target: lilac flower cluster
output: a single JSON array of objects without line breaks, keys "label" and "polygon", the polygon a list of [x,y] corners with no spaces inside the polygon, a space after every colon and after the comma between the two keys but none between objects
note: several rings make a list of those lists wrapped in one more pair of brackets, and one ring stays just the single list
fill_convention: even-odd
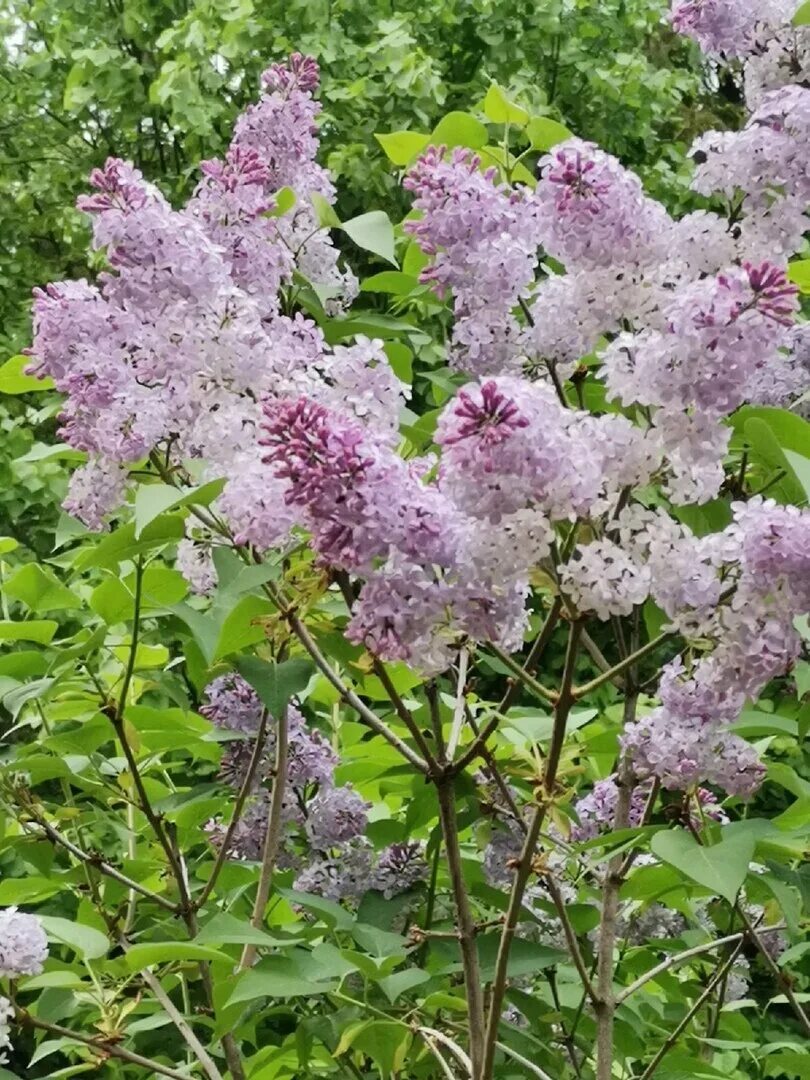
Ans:
[{"label": "lilac flower cluster", "polygon": [[[262,395],[298,392],[302,385],[363,415],[384,414],[382,422],[394,428],[400,396],[379,344],[366,341],[330,351],[313,321],[278,314],[278,289],[300,272],[332,296],[331,306],[349,302],[357,288],[352,276],[338,266],[338,256],[326,232],[319,228],[312,195],[333,201],[332,183],[317,162],[317,64],[295,54],[286,65],[274,65],[264,76],[265,94],[239,120],[225,160],[203,162],[201,180],[188,205],[178,212],[128,163],[113,158],[90,176],[93,194],[79,198],[78,207],[92,216],[94,245],[105,250],[110,269],[95,286],[83,281],[59,283],[35,292],[32,372],[53,378],[66,397],[61,434],[70,445],[89,453],[89,463],[74,474],[65,507],[97,530],[127,497],[127,467],[166,443],[174,459],[203,458],[207,476],[228,479],[219,507],[239,539],[264,548],[283,541],[295,521],[283,512],[283,485],[276,482],[256,451]],[[194,560],[191,541],[184,545],[183,560],[201,590],[212,587],[205,559]],[[282,187],[291,187],[295,200],[291,211],[272,217]]]},{"label": "lilac flower cluster", "polygon": [[[334,772],[339,760],[331,746],[318,730],[310,727],[296,706],[287,706],[288,750],[286,785],[282,812],[286,838],[280,862],[297,870],[295,888],[338,900],[359,900],[368,889],[377,889],[389,897],[408,890],[425,877],[427,870],[420,843],[392,844],[376,856],[365,836],[369,806],[350,785],[335,786]],[[206,689],[207,701],[199,711],[218,728],[238,734],[222,757],[220,776],[237,790],[243,788],[264,708],[252,687],[239,675],[228,674],[215,679]],[[251,792],[251,798],[229,840],[229,857],[255,861],[261,859],[270,801],[268,782],[275,761],[275,721],[269,717],[268,733]],[[210,821],[205,830],[215,847],[224,843],[228,826],[219,821]]]},{"label": "lilac flower cluster", "polygon": [[535,202],[526,188],[513,189],[496,181],[497,168],[480,169],[480,157],[457,147],[446,160],[444,147],[430,147],[407,176],[403,186],[414,194],[414,208],[422,212],[420,219],[406,223],[405,229],[418,240],[423,250],[436,258],[422,274],[420,280],[434,283],[441,295],[449,288],[453,292],[455,317],[451,362],[467,371],[481,375],[505,370],[514,365],[518,354],[519,324],[511,312],[533,280],[540,237],[537,226]]},{"label": "lilac flower cluster", "polygon": [[0,1064],[5,1064],[8,1060],[6,1051],[12,1049],[12,1045],[10,1037],[10,1028],[9,1023],[14,1017],[14,1009],[8,998],[0,995]]},{"label": "lilac flower cluster", "polygon": [[49,952],[47,937],[40,921],[36,916],[20,912],[13,906],[0,911],[0,977],[16,978],[25,975],[36,975],[41,973]]}]

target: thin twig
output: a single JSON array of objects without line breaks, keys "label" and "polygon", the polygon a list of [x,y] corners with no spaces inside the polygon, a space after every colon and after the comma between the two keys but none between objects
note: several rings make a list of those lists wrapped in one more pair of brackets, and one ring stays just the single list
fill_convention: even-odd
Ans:
[{"label": "thin twig", "polygon": [[556,691],[548,689],[539,682],[507,653],[494,644],[490,644],[489,648],[493,653],[512,673],[522,683],[535,694],[551,704],[556,704],[559,695]]},{"label": "thin twig", "polygon": [[740,918],[745,928],[745,934],[756,946],[766,966],[775,977],[777,984],[785,995],[802,1027],[806,1036],[810,1036],[810,1018],[796,997],[789,983],[787,974],[780,969],[759,938],[758,933],[738,903],[737,910]]},{"label": "thin twig", "polygon": [[552,899],[562,925],[569,951],[586,993],[593,1003],[597,1003],[597,996],[584,962],[577,938],[568,916],[564,900],[557,885],[552,876],[548,875],[545,880],[545,885]]},{"label": "thin twig", "polygon": [[453,777],[446,775],[436,781],[441,824],[455,907],[467,1002],[468,1032],[471,1062],[470,1075],[475,1080],[484,1075],[482,1071],[484,1026],[485,1015],[483,994],[476,937],[476,930],[463,873],[455,805],[455,782]]},{"label": "thin twig", "polygon": [[630,654],[620,662],[582,686],[574,688],[573,694],[574,700],[579,700],[634,666],[640,661],[652,653],[664,643],[675,636],[675,632],[667,632],[661,634]]},{"label": "thin twig", "polygon": [[548,807],[553,798],[556,786],[556,776],[564,741],[568,716],[573,702],[572,687],[578,653],[581,625],[579,621],[571,623],[560,690],[555,710],[551,744],[544,768],[542,790],[538,794],[539,802],[530,822],[514,877],[497,956],[488,1009],[484,1049],[484,1062],[480,1077],[485,1080],[491,1075],[501,1013],[506,987],[509,955],[533,861],[538,838]]},{"label": "thin twig", "polygon": [[495,1045],[497,1048],[520,1064],[541,1080],[552,1080],[551,1076],[533,1062],[526,1058],[514,1049],[503,1042],[496,1041]]},{"label": "thin twig", "polygon": [[[623,858],[621,852],[609,860],[603,885],[601,914],[597,960],[597,1002],[595,1008],[597,1024],[597,1080],[611,1080],[613,1072],[613,1047],[614,1021],[616,1005],[613,988],[614,976],[614,948],[616,939]],[[618,773],[618,795],[614,821],[614,830],[626,828],[629,822],[633,783],[633,776],[629,762],[623,759],[620,763]],[[632,722],[635,716],[638,694],[634,692],[627,695],[624,705],[624,721],[625,727]]]},{"label": "thin twig", "polygon": [[[710,952],[727,944],[735,943],[745,937],[745,933],[735,933],[691,948],[670,956],[643,974],[616,996],[616,1005],[620,1004],[650,981],[654,979],[660,974],[694,957]],[[784,922],[776,925],[761,928],[755,931],[757,936],[780,931],[784,929]]]},{"label": "thin twig", "polygon": [[284,599],[272,583],[265,583],[264,589],[271,598],[319,670],[338,692],[342,700],[353,709],[367,726],[385,739],[419,771],[426,774],[429,770],[428,763],[417,754],[368,707],[343,681],[326,659],[304,624],[293,609],[287,606]]},{"label": "thin twig", "polygon": [[[582,637],[582,646],[602,673],[608,673],[611,669],[611,665],[596,643],[587,632],[583,630]],[[621,675],[612,674],[611,679],[620,690],[624,690],[624,680]]]},{"label": "thin twig", "polygon": [[426,1045],[429,1049],[438,1063],[444,1076],[449,1080],[457,1080],[456,1076],[449,1064],[442,1055],[434,1039],[424,1028],[420,1028],[419,1033]]},{"label": "thin twig", "polygon": [[472,1066],[472,1062],[470,1058],[458,1044],[441,1031],[429,1027],[421,1026],[416,1029],[421,1033],[426,1033],[448,1049],[465,1069],[470,1077],[473,1077]]},{"label": "thin twig", "polygon": [[188,1073],[178,1071],[120,1046],[113,1042],[109,1042],[100,1037],[96,1038],[84,1035],[56,1024],[51,1023],[20,1009],[16,1015],[17,1022],[23,1026],[30,1026],[60,1037],[77,1041],[96,1050],[100,1055],[114,1057],[153,1071],[157,1074],[173,1078],[173,1080],[189,1080]]},{"label": "thin twig", "polygon": [[149,970],[142,970],[140,976],[147,984],[168,1015],[199,1062],[207,1076],[212,1080],[223,1080],[222,1075],[210,1056],[197,1038],[187,1021],[175,1006],[157,978]]},{"label": "thin twig", "polygon": [[[273,786],[268,814],[263,850],[260,876],[250,924],[258,930],[264,926],[265,913],[271,889],[274,869],[280,846],[283,824],[283,806],[287,782],[288,756],[288,710],[286,706],[278,717],[276,733],[276,754]],[[246,944],[239,965],[239,971],[251,966],[255,961],[257,950],[255,944]]]},{"label": "thin twig", "polygon": [[230,845],[235,831],[241,819],[244,806],[253,784],[266,742],[269,713],[267,709],[263,709],[249,765],[235,802],[231,818],[220,846],[214,866],[201,894],[195,901],[195,906],[198,910],[204,905],[214,888],[220,873],[228,857]]},{"label": "thin twig", "polygon": [[465,718],[465,696],[469,655],[467,647],[460,649],[459,657],[456,696],[452,726],[447,746],[447,760],[452,762],[459,742]]},{"label": "thin twig", "polygon": [[172,913],[177,914],[178,909],[177,905],[128,877],[101,857],[80,848],[74,844],[45,820],[34,813],[28,806],[28,812],[32,814],[33,819],[51,841],[62,846],[77,859],[95,868],[102,873],[157,904]]},{"label": "thin twig", "polygon": [[[512,678],[495,710],[471,744],[465,748],[458,761],[453,763],[453,771],[462,771],[480,753],[496,730],[502,719],[517,698],[522,684],[519,679]],[[522,667],[522,671],[530,674],[535,669],[554,633],[562,611],[563,601],[558,595],[554,600],[542,627]]]},{"label": "thin twig", "polygon": [[639,1080],[649,1080],[653,1075],[666,1054],[670,1051],[691,1021],[710,997],[715,988],[728,972],[742,949],[744,941],[741,939],[725,960],[721,963],[716,972],[710,979],[705,988],[676,1027],[670,1034],[650,1063],[641,1075]]}]

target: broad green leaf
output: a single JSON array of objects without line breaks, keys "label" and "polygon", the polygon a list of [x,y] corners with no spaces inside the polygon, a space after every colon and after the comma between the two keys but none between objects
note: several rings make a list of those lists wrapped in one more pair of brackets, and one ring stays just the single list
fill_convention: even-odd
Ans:
[{"label": "broad green leaf", "polygon": [[[810,458],[787,447],[783,447],[783,452],[791,468],[794,475],[804,490],[805,496],[805,501],[810,500]],[[810,442],[806,448],[810,451]]]},{"label": "broad green leaf", "polygon": [[361,286],[361,291],[368,292],[378,292],[393,295],[406,295],[418,287],[419,283],[416,277],[397,271],[384,271],[364,280]]},{"label": "broad green leaf", "polygon": [[0,536],[0,555],[8,554],[19,547],[19,542],[14,538],[6,536]]},{"label": "broad green leaf", "polygon": [[59,917],[42,915],[39,916],[49,940],[61,943],[66,945],[79,955],[88,960],[97,959],[105,955],[109,948],[109,942],[106,936],[98,930],[94,928],[75,921]]},{"label": "broad green leaf", "polygon": [[222,624],[214,653],[211,659],[217,661],[233,653],[265,640],[265,633],[262,620],[275,613],[275,607],[270,601],[251,595],[246,595],[239,600],[234,608],[227,616]]},{"label": "broad green leaf", "polygon": [[264,216],[276,218],[284,215],[296,205],[296,193],[291,187],[282,187],[273,195],[274,204],[271,210],[266,211]]},{"label": "broad green leaf", "polygon": [[307,893],[303,893],[286,887],[278,887],[275,891],[293,904],[312,912],[317,915],[331,928],[342,930],[350,929],[355,920],[349,912],[339,904],[326,898]]},{"label": "broad green leaf", "polygon": [[532,148],[545,151],[573,136],[570,130],[558,121],[545,117],[532,117],[527,126],[527,134],[530,140]]},{"label": "broad green leaf", "polygon": [[810,662],[802,660],[798,660],[794,666],[793,675],[796,685],[798,698],[802,699],[806,694],[810,693]]},{"label": "broad green leaf", "polygon": [[429,135],[418,132],[403,130],[386,133],[375,133],[374,137],[380,145],[391,162],[398,166],[405,166],[425,148],[431,140]]},{"label": "broad green leaf", "polygon": [[793,25],[800,26],[810,25],[810,0],[806,0],[798,9],[795,13],[792,20]]},{"label": "broad green leaf", "polygon": [[60,583],[53,573],[34,563],[29,563],[18,570],[5,584],[4,591],[7,596],[22,603],[32,611],[37,612],[53,611],[78,608],[82,606],[82,602],[74,592]]},{"label": "broad green leaf", "polygon": [[655,855],[687,877],[726,899],[733,904],[747,875],[749,865],[753,857],[756,844],[755,837],[740,831],[729,836],[721,834],[721,841],[709,847],[699,844],[690,833],[682,829],[656,832],[651,841],[651,850]]},{"label": "broad green leaf", "polygon": [[285,998],[321,995],[335,989],[346,975],[357,970],[355,965],[343,958],[337,949],[327,944],[323,944],[310,951],[294,949],[284,954],[266,958],[239,980],[227,1003],[229,1005],[265,997],[274,998]]},{"label": "broad green leaf", "polygon": [[503,124],[508,124],[521,127],[527,124],[529,120],[529,113],[515,103],[508,100],[500,86],[494,81],[489,88],[483,102],[483,110],[487,118],[494,123]]},{"label": "broad green leaf", "polygon": [[412,1037],[409,1028],[401,1022],[381,1020],[364,1021],[345,1032],[334,1054],[338,1056],[350,1049],[357,1049],[373,1060],[379,1068],[381,1076],[386,1078],[399,1073],[403,1066]]},{"label": "broad green leaf", "polygon": [[487,127],[469,113],[454,111],[447,114],[436,126],[430,138],[431,143],[438,146],[444,145],[449,148],[459,146],[477,149],[485,145],[488,139]]},{"label": "broad green leaf", "polygon": [[316,192],[314,192],[309,196],[319,223],[324,228],[335,228],[340,227],[341,223],[339,218],[333,207],[323,196]]},{"label": "broad green leaf", "polygon": [[126,964],[130,971],[140,971],[152,965],[176,961],[206,961],[232,963],[228,955],[210,946],[197,944],[197,942],[160,942],[135,944],[126,950]]},{"label": "broad green leaf", "polygon": [[772,427],[764,420],[758,417],[751,417],[744,422],[744,436],[760,459],[773,469],[782,471],[784,475],[771,490],[782,495],[784,500],[797,504],[804,500],[804,489],[796,477],[792,467]]},{"label": "broad green leaf", "polygon": [[401,936],[368,924],[356,923],[351,930],[352,937],[365,951],[376,958],[380,958],[403,953],[407,944],[407,939]]},{"label": "broad green leaf", "polygon": [[135,524],[131,522],[118,528],[100,540],[93,536],[91,544],[77,556],[73,567],[79,572],[93,567],[115,569],[122,561],[131,560],[142,554],[183,538],[185,533],[183,520],[180,515],[167,514],[159,517],[144,528],[139,538],[135,537]]},{"label": "broad green leaf", "polygon": [[798,725],[796,720],[781,716],[752,709],[747,709],[742,712],[739,718],[733,726],[735,733],[746,738],[754,738],[769,735],[785,735],[798,736]]},{"label": "broad green leaf", "polygon": [[420,968],[407,968],[402,971],[396,972],[378,980],[377,984],[386,996],[392,1006],[400,995],[427,981],[431,978],[430,973]]},{"label": "broad green leaf", "polygon": [[[802,293],[810,293],[810,259],[792,261],[788,266],[787,275],[789,280],[798,286]],[[810,25],[810,2],[804,5],[808,12],[807,19],[807,25]]]},{"label": "broad green leaf", "polygon": [[49,378],[40,379],[25,373],[25,368],[31,364],[31,358],[23,354],[12,357],[0,366],[0,393],[11,395],[42,391],[52,389],[54,385],[53,380]]},{"label": "broad green leaf", "polygon": [[180,491],[173,486],[159,483],[139,485],[135,495],[134,534],[136,540],[140,539],[145,528],[169,508],[195,504],[205,507],[222,492],[225,480],[216,480],[186,491]]},{"label": "broad green leaf", "polygon": [[29,641],[46,644],[51,641],[58,628],[58,623],[50,620],[35,620],[23,621],[1,620],[0,625],[0,641]]},{"label": "broad green leaf", "polygon": [[20,878],[7,878],[0,882],[0,905],[5,906],[24,904],[36,904],[51,897],[67,887],[67,883],[59,880],[36,876],[31,876]]},{"label": "broad green leaf", "polygon": [[278,663],[262,660],[256,657],[244,656],[237,659],[236,666],[243,678],[255,689],[261,700],[273,717],[278,717],[282,712],[291,698],[305,689],[313,672],[313,665],[309,660],[298,658]]},{"label": "broad green leaf", "polygon": [[199,944],[211,945],[232,944],[250,944],[266,948],[289,947],[300,943],[302,939],[296,938],[276,938],[259,929],[253,927],[247,919],[243,920],[226,912],[219,912],[201,928],[195,940]]},{"label": "broad green leaf", "polygon": [[394,234],[393,226],[387,214],[382,211],[371,211],[343,223],[339,226],[351,239],[358,246],[379,256],[393,265],[397,266],[395,255]]}]

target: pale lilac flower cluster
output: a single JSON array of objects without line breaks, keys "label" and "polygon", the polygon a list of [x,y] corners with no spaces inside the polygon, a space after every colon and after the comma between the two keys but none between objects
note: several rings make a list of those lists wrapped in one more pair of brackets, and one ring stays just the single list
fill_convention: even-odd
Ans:
[{"label": "pale lilac flower cluster", "polygon": [[14,1018],[14,1009],[8,998],[0,995],[0,1064],[5,1064],[8,1060],[6,1051],[12,1049],[12,1045],[10,1037],[10,1023]]},{"label": "pale lilac flower cluster", "polygon": [[[574,808],[578,821],[571,833],[573,840],[586,841],[594,838],[602,832],[613,829],[619,794],[615,774],[596,783],[588,794],[575,803]],[[635,827],[641,824],[652,785],[648,780],[634,786],[632,790],[628,822],[630,827]]]},{"label": "pale lilac flower cluster", "polygon": [[[408,890],[425,877],[426,869],[420,844],[391,845],[376,856],[364,835],[370,806],[349,784],[336,787],[334,774],[339,758],[322,734],[308,725],[301,711],[291,704],[287,708],[288,741],[287,772],[282,817],[285,829],[281,863],[298,871],[295,888],[336,899],[359,899],[368,889],[377,889],[389,897]],[[231,741],[222,758],[219,775],[236,790],[241,790],[247,776],[263,712],[261,701],[251,686],[237,673],[217,677],[206,689],[206,701],[199,712],[219,728],[240,736]],[[276,722],[270,717],[264,746],[246,807],[229,840],[228,854],[231,858],[255,861],[261,858],[271,797],[271,776],[276,754]],[[216,848],[226,841],[227,823],[215,819],[206,825],[207,837]]]},{"label": "pale lilac flower cluster", "polygon": [[482,171],[480,158],[463,149],[454,149],[447,160],[444,147],[429,147],[405,179],[404,187],[414,193],[414,206],[423,216],[405,224],[406,230],[417,239],[424,251],[436,257],[419,280],[434,283],[440,294],[452,289],[455,315],[451,363],[471,373],[482,375],[503,371],[516,364],[520,327],[512,312],[533,281],[539,240],[535,202],[526,188],[514,190],[496,181],[497,169],[493,167]]},{"label": "pale lilac flower cluster", "polygon": [[704,52],[729,58],[743,57],[756,51],[777,29],[789,23],[801,0],[757,0],[756,4],[747,0],[674,0],[670,17],[675,30],[694,39]]},{"label": "pale lilac flower cluster", "polygon": [[15,906],[0,910],[0,977],[16,978],[20,976],[41,974],[49,951],[47,937],[40,921],[36,916],[18,911]]},{"label": "pale lilac flower cluster", "polygon": [[[318,222],[311,196],[334,200],[332,184],[316,160],[317,64],[295,54],[286,65],[276,65],[264,76],[266,94],[239,119],[226,160],[203,162],[201,182],[185,210],[174,210],[131,164],[112,158],[90,176],[93,194],[79,198],[78,206],[93,217],[94,247],[105,250],[111,271],[100,275],[98,286],[81,281],[56,284],[35,292],[32,372],[53,378],[66,397],[61,434],[70,445],[89,452],[89,463],[74,473],[66,507],[92,528],[99,529],[126,498],[126,468],[167,444],[174,459],[203,458],[206,477],[229,480],[219,506],[239,540],[264,548],[283,541],[295,521],[284,511],[283,486],[274,482],[256,450],[263,395],[308,391],[396,427],[397,385],[378,344],[365,340],[330,351],[315,323],[299,315],[291,319],[278,313],[278,291],[298,271],[333,296],[332,305],[352,296],[356,287],[352,276],[338,268],[338,254]],[[199,586],[210,585],[186,544],[182,559]],[[281,187],[291,187],[295,201],[273,218]]]},{"label": "pale lilac flower cluster", "polygon": [[571,138],[561,143],[538,163],[540,178],[534,197],[537,204],[540,241],[548,253],[571,270],[591,270],[619,264],[629,265],[661,256],[662,227],[668,220],[665,208],[647,197],[637,176],[623,167],[618,160],[592,144],[577,138]]}]

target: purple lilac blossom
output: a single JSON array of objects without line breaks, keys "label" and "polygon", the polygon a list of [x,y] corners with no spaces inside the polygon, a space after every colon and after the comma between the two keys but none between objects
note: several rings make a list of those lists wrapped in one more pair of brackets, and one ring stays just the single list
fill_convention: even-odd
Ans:
[{"label": "purple lilac blossom", "polygon": [[41,972],[49,951],[47,937],[40,921],[36,916],[20,912],[13,906],[0,911],[0,977],[16,978],[22,975],[37,975]]}]

